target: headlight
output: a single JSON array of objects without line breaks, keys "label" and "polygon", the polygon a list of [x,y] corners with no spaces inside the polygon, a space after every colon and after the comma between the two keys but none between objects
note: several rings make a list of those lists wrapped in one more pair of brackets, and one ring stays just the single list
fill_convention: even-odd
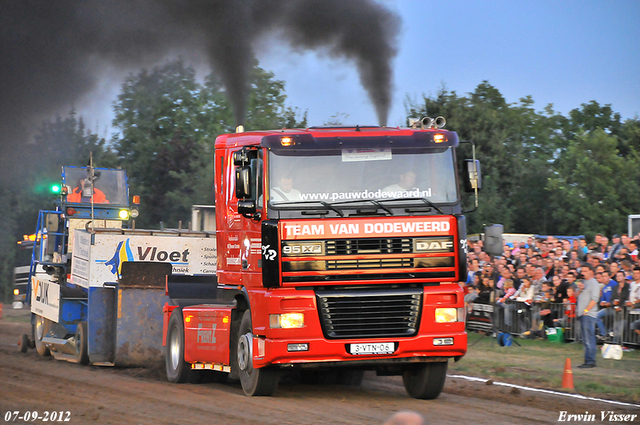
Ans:
[{"label": "headlight", "polygon": [[139,213],[139,211],[138,210],[134,208],[133,210],[132,208],[130,214],[132,218],[134,218],[138,217]]},{"label": "headlight", "polygon": [[435,315],[436,323],[448,323],[457,321],[457,308],[436,308]]},{"label": "headlight", "polygon": [[271,314],[269,318],[270,318],[270,328],[300,328],[304,326],[304,313],[285,313],[283,314]]},{"label": "headlight", "polygon": [[129,217],[129,212],[126,210],[120,210],[119,213],[119,218],[123,220],[127,220]]},{"label": "headlight", "polygon": [[13,294],[15,295],[19,295],[20,293],[19,288],[18,290],[17,288],[13,290]]}]

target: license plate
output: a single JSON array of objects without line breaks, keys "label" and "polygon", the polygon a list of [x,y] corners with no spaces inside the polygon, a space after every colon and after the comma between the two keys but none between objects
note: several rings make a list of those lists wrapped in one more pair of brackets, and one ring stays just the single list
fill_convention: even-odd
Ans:
[{"label": "license plate", "polygon": [[350,354],[355,355],[385,354],[392,354],[395,350],[393,342],[385,342],[381,343],[372,343],[350,344],[349,350]]}]

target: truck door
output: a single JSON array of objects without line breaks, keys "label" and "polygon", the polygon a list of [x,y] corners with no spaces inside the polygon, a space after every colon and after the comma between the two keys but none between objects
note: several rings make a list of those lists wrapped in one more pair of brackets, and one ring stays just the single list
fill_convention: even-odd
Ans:
[{"label": "truck door", "polygon": [[264,180],[264,167],[263,152],[258,147],[244,147],[230,150],[224,165],[228,168],[222,176],[226,184],[223,184],[224,208],[218,208],[220,212],[224,211],[223,223],[219,223],[224,225],[226,242],[223,248],[225,263],[221,266],[227,271],[232,273],[228,276],[230,280],[237,284],[247,285],[257,279],[253,284],[260,284],[261,232],[260,225],[264,208],[264,198],[263,194]]},{"label": "truck door", "polygon": [[[241,242],[241,265],[243,272],[247,272],[251,275],[243,275],[249,279],[260,279],[260,275],[256,274],[260,271],[259,262],[261,258],[261,221],[263,214],[264,195],[263,194],[264,163],[262,150],[247,151],[247,164],[243,168],[245,173],[249,173],[242,178],[248,180],[248,189],[245,194],[236,193],[241,196],[238,201],[238,212],[242,215],[243,219]],[[260,284],[259,280],[253,284]],[[245,284],[250,283],[245,280]]]}]

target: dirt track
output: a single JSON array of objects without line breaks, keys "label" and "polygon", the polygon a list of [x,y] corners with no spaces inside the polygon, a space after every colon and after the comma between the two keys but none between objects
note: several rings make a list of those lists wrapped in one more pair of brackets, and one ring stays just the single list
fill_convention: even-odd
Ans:
[{"label": "dirt track", "polygon": [[601,410],[614,410],[617,414],[634,410],[596,403],[516,391],[506,388],[448,378],[443,395],[435,401],[424,401],[408,398],[400,377],[378,377],[368,372],[361,387],[355,388],[326,385],[311,386],[289,381],[281,383],[274,397],[245,397],[238,383],[231,381],[226,384],[209,383],[196,385],[167,383],[163,370],[121,369],[79,365],[41,357],[33,349],[25,354],[20,353],[17,344],[20,335],[30,330],[28,323],[11,321],[10,316],[21,313],[8,311],[5,304],[5,318],[0,320],[0,423],[4,423],[5,412],[10,411],[69,411],[72,424],[102,423],[107,424],[331,424],[339,423],[360,424],[381,424],[396,411],[411,410],[421,413],[432,424],[510,424],[557,423],[560,409],[575,413],[591,412],[599,416]]}]

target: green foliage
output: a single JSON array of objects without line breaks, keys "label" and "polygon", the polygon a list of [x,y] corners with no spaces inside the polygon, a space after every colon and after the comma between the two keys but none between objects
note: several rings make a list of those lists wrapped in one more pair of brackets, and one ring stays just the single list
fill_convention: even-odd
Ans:
[{"label": "green foliage", "polygon": [[[608,234],[624,232],[626,226],[626,215],[640,212],[640,204],[633,195],[640,189],[639,159],[640,149],[640,121],[636,119],[621,123],[619,114],[613,112],[610,105],[601,106],[594,101],[572,110],[568,118],[557,114],[549,104],[542,112],[535,112],[531,97],[522,98],[518,103],[508,104],[498,90],[484,80],[474,92],[464,96],[441,89],[435,97],[424,97],[422,105],[407,99],[407,117],[442,116],[447,118],[447,128],[457,131],[461,140],[473,140],[476,145],[476,155],[482,162],[483,182],[480,205],[476,212],[468,216],[470,232],[481,232],[485,226],[494,223],[504,224],[505,232],[578,234],[596,230]],[[469,147],[463,144],[459,150],[459,159],[472,156]],[[469,208],[472,204],[471,196],[463,195],[464,203]]]},{"label": "green foliage", "polygon": [[[233,113],[219,77],[215,74],[207,75],[203,85],[196,80],[195,71],[180,59],[150,70],[144,70],[127,78],[116,103],[114,124],[122,132],[112,141],[130,178],[133,193],[142,196],[141,215],[137,220],[140,227],[157,227],[161,220],[165,226],[177,227],[180,220],[186,228],[192,204],[213,204],[213,157],[215,137],[220,134],[234,131]],[[298,120],[299,111],[285,106],[284,82],[275,79],[273,74],[254,65],[251,75],[250,92],[245,130],[306,127],[306,113]]]},{"label": "green foliage", "polygon": [[0,223],[0,302],[12,300],[12,292],[13,286],[12,281],[17,251],[16,244],[17,240],[15,236],[18,225],[18,212],[14,206],[16,205],[18,200],[15,193],[4,188],[0,188],[0,208],[3,212],[3,218]]},{"label": "green foliage", "polygon": [[15,185],[4,187],[0,190],[0,207],[3,212],[3,218],[0,222],[0,300],[4,294],[4,301],[10,301],[13,284],[13,269],[16,265],[16,242],[22,239],[22,235],[34,233],[39,209],[52,209],[55,196],[50,189],[55,184],[60,184],[61,176],[61,166],[66,165],[83,165],[88,163],[90,154],[92,152],[95,166],[104,167],[112,167],[116,165],[117,158],[107,145],[105,140],[87,130],[82,119],[77,117],[75,112],[71,111],[65,118],[58,116],[50,121],[45,121],[35,130],[32,142],[24,147],[20,160],[24,165],[21,177]]},{"label": "green foliage", "polygon": [[608,134],[600,127],[589,133],[583,132],[577,134],[575,138],[569,141],[568,147],[557,160],[554,175],[550,178],[547,186],[552,202],[561,207],[552,211],[559,232],[575,231],[580,232],[594,231],[606,234],[618,233],[626,227],[626,216],[639,210],[640,205],[635,196],[638,190],[640,163],[636,152],[625,158],[619,155],[617,137]]}]

